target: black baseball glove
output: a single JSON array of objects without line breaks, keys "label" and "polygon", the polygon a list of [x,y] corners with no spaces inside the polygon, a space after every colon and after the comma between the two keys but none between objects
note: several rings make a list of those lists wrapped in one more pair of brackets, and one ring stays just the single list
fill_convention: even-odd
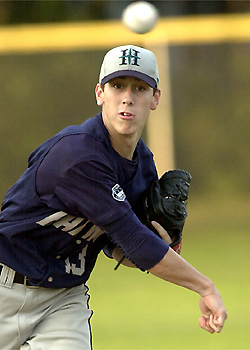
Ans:
[{"label": "black baseball glove", "polygon": [[[179,254],[180,254],[182,241],[182,232],[187,215],[186,202],[188,197],[190,182],[192,178],[190,174],[183,170],[178,169],[176,170],[171,170],[162,175],[162,177],[158,180],[153,180],[142,199],[138,205],[137,215],[141,222],[157,235],[160,236],[157,230],[152,226],[151,222],[154,221],[158,222],[168,233],[173,242],[169,246]],[[115,268],[116,271],[126,256],[123,256]]]},{"label": "black baseball glove", "polygon": [[170,247],[180,254],[182,239],[182,232],[186,217],[187,217],[186,200],[188,199],[189,187],[192,176],[188,172],[178,169],[166,172],[159,180],[154,180],[150,185],[143,200],[143,209],[140,214],[140,219],[142,223],[159,236],[159,234],[153,226],[152,227],[151,221],[156,221],[167,231],[172,240]]}]

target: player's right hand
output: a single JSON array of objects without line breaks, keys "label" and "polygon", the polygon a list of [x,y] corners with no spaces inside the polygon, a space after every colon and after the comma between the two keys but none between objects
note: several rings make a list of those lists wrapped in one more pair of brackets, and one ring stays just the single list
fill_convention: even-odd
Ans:
[{"label": "player's right hand", "polygon": [[171,238],[167,232],[160,224],[155,221],[152,221],[151,223],[153,227],[157,230],[160,236],[166,243],[170,244],[172,243],[172,239]]},{"label": "player's right hand", "polygon": [[225,308],[221,297],[219,292],[214,285],[213,291],[201,297],[200,302],[200,307],[202,314],[199,321],[200,327],[206,330],[211,333],[220,333],[223,328],[225,320],[227,319],[227,313]]}]

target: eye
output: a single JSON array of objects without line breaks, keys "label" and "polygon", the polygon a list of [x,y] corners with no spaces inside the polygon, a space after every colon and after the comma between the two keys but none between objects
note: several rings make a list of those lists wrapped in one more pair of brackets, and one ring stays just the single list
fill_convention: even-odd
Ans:
[{"label": "eye", "polygon": [[141,92],[145,91],[145,87],[143,86],[138,86],[137,85],[136,90]]},{"label": "eye", "polygon": [[121,89],[122,88],[122,84],[118,82],[114,82],[112,85],[113,88],[117,89]]}]

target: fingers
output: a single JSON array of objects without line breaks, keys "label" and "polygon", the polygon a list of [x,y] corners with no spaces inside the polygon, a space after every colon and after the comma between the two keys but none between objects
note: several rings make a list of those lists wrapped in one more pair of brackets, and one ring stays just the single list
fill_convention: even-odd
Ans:
[{"label": "fingers", "polygon": [[217,317],[212,315],[212,313],[209,317],[209,315],[204,315],[200,317],[200,322],[199,320],[200,327],[206,330],[211,333],[217,332],[215,333],[220,333],[224,325],[224,321],[223,317]]},{"label": "fingers", "polygon": [[158,232],[161,237],[166,243],[171,244],[172,242],[172,240],[165,229],[158,223],[156,221],[152,221],[151,223],[152,225]]},{"label": "fingers", "polygon": [[199,323],[200,327],[212,334],[213,333],[216,331],[212,328],[211,327],[209,323],[210,319],[210,317],[206,315],[204,315],[200,317]]},{"label": "fingers", "polygon": [[216,316],[210,315],[209,323],[211,328],[214,329],[215,332],[220,333],[224,325],[224,319],[222,317],[218,317],[218,319]]}]

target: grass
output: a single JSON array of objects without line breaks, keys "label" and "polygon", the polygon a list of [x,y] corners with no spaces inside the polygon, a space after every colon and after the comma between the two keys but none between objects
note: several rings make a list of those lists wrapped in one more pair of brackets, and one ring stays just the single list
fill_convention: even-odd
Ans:
[{"label": "grass", "polygon": [[[214,281],[221,293],[228,312],[228,319],[224,328],[220,334],[210,334],[199,328],[198,322],[200,314],[198,303],[200,299],[198,295],[181,287],[176,286],[145,273],[121,266],[118,270],[114,271],[115,262],[101,255],[89,282],[91,298],[90,306],[94,311],[92,322],[94,350],[125,350],[202,349],[218,350],[229,349],[250,349],[250,335],[249,326],[250,312],[249,301],[250,281],[249,277],[250,261],[249,247],[250,241],[247,203],[238,202],[234,207],[217,202],[212,206],[207,202],[202,204],[198,201],[190,205],[189,214],[184,233],[182,256],[199,270]],[[205,208],[212,208],[209,212]]]}]

